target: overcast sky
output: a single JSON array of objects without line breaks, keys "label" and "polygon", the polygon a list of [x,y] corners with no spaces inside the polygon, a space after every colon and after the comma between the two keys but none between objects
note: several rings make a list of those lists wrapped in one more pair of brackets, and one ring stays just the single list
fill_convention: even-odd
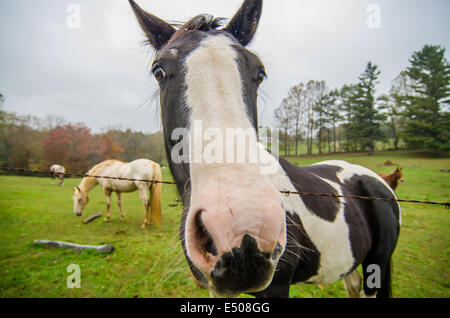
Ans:
[{"label": "overcast sky", "polygon": [[[152,133],[161,128],[158,110],[154,96],[157,89],[156,81],[148,74],[153,51],[143,45],[144,37],[126,0],[0,0],[0,92],[7,98],[3,108],[21,115],[29,114],[44,117],[49,114],[60,116],[71,122],[82,122],[96,132],[112,125]],[[355,83],[369,60],[377,64],[381,72],[377,93],[387,93],[393,79],[405,68],[412,53],[427,44],[439,44],[450,50],[450,1],[446,0],[265,0],[258,33],[249,48],[263,60],[269,77],[261,87],[259,103],[260,124],[274,126],[273,112],[293,85],[313,79],[326,81],[330,88],[338,88],[347,83]],[[144,9],[168,21],[184,21],[200,13],[209,13],[215,16],[231,18],[241,4],[241,0],[136,0]],[[71,28],[72,15],[66,11],[72,3],[80,7],[80,28]],[[373,24],[374,11],[368,10],[375,3],[380,10],[379,28]]]}]

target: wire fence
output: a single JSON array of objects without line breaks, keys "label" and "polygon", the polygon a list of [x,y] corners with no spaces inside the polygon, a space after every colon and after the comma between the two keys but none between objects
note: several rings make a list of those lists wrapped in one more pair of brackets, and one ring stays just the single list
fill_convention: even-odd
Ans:
[{"label": "wire fence", "polygon": [[[293,191],[283,190],[279,192],[288,196],[293,195],[312,196],[321,197],[344,198],[378,201],[383,201],[401,203],[412,203],[434,205],[440,205],[445,206],[448,210],[450,207],[450,202],[439,202],[424,200],[416,200],[392,198],[384,198],[367,196],[351,195],[342,195],[334,193],[322,193],[299,191]],[[72,177],[80,177],[82,178],[87,177],[107,179],[113,179],[123,181],[136,181],[172,185],[176,185],[176,183],[172,181],[154,180],[140,179],[109,176],[94,175],[90,175],[87,173],[83,174],[67,173],[62,173],[38,170],[19,168],[0,167],[0,171],[9,171],[26,173],[52,175],[62,175]]]}]

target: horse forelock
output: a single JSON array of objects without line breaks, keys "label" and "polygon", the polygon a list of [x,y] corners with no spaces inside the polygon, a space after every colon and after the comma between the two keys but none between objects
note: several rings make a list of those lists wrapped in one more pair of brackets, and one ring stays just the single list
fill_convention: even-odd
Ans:
[{"label": "horse forelock", "polygon": [[205,31],[205,32],[217,30],[220,26],[221,27],[226,19],[219,17],[215,18],[208,14],[200,14],[189,20],[182,25],[178,24],[173,24],[171,25],[179,28],[172,36],[165,46],[169,45],[182,36],[187,33],[193,31]]}]

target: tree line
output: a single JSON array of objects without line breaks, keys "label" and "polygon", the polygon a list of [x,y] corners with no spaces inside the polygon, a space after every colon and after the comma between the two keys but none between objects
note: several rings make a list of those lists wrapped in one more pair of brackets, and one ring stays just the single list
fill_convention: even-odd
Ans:
[{"label": "tree line", "polygon": [[[369,155],[375,152],[377,143],[390,141],[394,149],[398,149],[401,142],[409,148],[429,149],[438,152],[450,151],[450,114],[449,110],[450,98],[450,67],[443,47],[434,45],[425,45],[420,51],[414,52],[409,60],[410,65],[394,79],[389,93],[377,96],[376,89],[380,72],[377,65],[370,61],[356,83],[345,85],[339,89],[330,89],[325,82],[312,80],[293,86],[286,97],[275,111],[275,116],[281,129],[280,154],[289,155],[312,154],[314,150],[319,153],[333,153],[345,151],[367,151]],[[81,123],[71,123],[60,117],[51,115],[44,118],[32,116],[19,116],[14,113],[4,111],[0,109],[0,166],[40,169],[46,170],[53,163],[63,164],[69,172],[80,173],[97,163],[107,159],[116,159],[130,161],[140,158],[148,158],[161,164],[166,162],[162,132],[147,134],[126,129],[111,128],[101,133],[92,133],[90,129]],[[0,92],[0,107],[5,101],[5,97]]]},{"label": "tree line", "polygon": [[[92,133],[90,129],[81,123],[73,123],[67,122],[61,117],[51,115],[42,119],[34,116],[19,116],[13,113],[0,110],[0,166],[5,167],[31,168],[41,170],[47,170],[51,164],[57,163],[63,165],[67,171],[74,173],[84,173],[95,164],[108,159],[116,159],[124,161],[130,161],[140,158],[147,158],[161,164],[166,161],[164,149],[162,132],[147,134],[129,129],[124,130],[113,128],[101,133]],[[4,97],[0,93],[0,102],[5,101]]]},{"label": "tree line", "polygon": [[300,145],[304,145],[306,154],[312,154],[314,146],[319,154],[326,152],[356,151],[361,152],[365,151],[370,155],[374,154],[377,143],[391,143],[393,149],[398,149],[401,140],[407,148],[428,149],[437,152],[450,151],[450,114],[449,110],[450,98],[450,67],[445,55],[445,48],[437,45],[425,45],[420,51],[414,52],[409,60],[409,66],[394,79],[389,93],[377,96],[376,89],[380,72],[377,65],[370,61],[356,83],[346,84],[339,89],[330,89],[324,81],[311,80],[306,83],[301,83],[290,88],[288,95],[274,113],[276,119],[281,130],[280,151],[286,155],[292,154],[296,156],[300,154]]}]

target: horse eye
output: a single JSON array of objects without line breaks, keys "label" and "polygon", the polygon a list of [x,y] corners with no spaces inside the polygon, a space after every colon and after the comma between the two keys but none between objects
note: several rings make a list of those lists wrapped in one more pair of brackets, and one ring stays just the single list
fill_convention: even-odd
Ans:
[{"label": "horse eye", "polygon": [[152,71],[155,78],[158,82],[160,82],[166,77],[166,73],[165,72],[160,66],[156,66]]},{"label": "horse eye", "polygon": [[266,73],[264,71],[260,71],[257,76],[257,80],[256,78],[258,85],[261,85],[264,80],[266,76]]}]

